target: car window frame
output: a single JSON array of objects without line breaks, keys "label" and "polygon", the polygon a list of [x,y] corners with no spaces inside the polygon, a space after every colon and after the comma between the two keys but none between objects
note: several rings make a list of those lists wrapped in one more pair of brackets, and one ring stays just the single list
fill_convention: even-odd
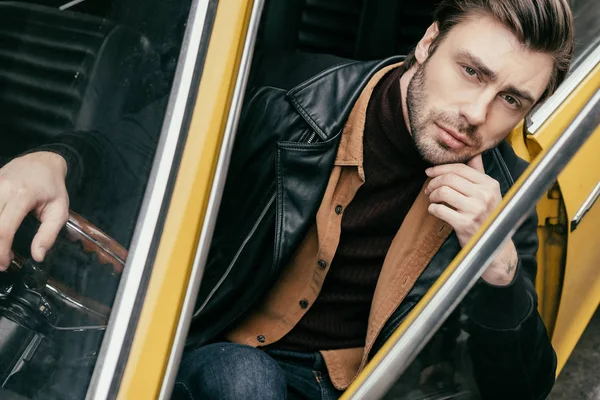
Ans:
[{"label": "car window frame", "polygon": [[596,66],[600,61],[600,36],[583,51],[579,57],[574,61],[573,66],[566,79],[549,99],[534,110],[526,119],[526,130],[528,135],[535,135],[551,116],[575,90],[586,77]]},{"label": "car window frame", "polygon": [[184,347],[188,331],[195,308],[198,293],[211,243],[212,237],[223,192],[236,134],[244,100],[244,96],[249,76],[262,13],[266,0],[255,0],[253,4],[237,76],[223,139],[216,168],[215,176],[195,256],[189,283],[186,291],[180,319],[178,323],[170,357],[164,377],[159,399],[168,399],[172,390]]},{"label": "car window frame", "polygon": [[143,304],[156,253],[177,173],[183,147],[186,140],[198,82],[201,77],[214,16],[216,0],[193,0],[189,12],[174,79],[172,85],[153,164],[140,210],[124,271],[120,281],[107,328],[86,396],[87,399],[101,399],[112,398],[117,394]]}]

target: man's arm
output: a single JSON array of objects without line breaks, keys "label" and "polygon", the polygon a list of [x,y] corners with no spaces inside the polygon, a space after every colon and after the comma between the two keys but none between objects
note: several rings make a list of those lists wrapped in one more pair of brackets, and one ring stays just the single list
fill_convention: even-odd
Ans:
[{"label": "man's arm", "polygon": [[537,218],[535,211],[522,225],[513,237],[518,256],[515,279],[507,286],[491,285],[483,280],[476,285],[469,298],[468,311],[469,349],[473,363],[475,377],[484,399],[545,399],[553,386],[557,360],[545,327],[537,310],[537,297],[534,285],[536,266],[536,254],[538,243],[536,231],[537,227]]},{"label": "man's arm", "polygon": [[[519,229],[494,258],[469,296],[469,346],[475,377],[484,399],[544,399],[553,386],[556,366],[556,357],[544,325],[537,311],[537,297],[534,284],[536,273],[536,254],[538,246],[536,213],[532,213]],[[426,171],[432,179],[425,191],[431,202],[429,212],[453,226],[462,247],[467,243],[502,200],[498,182],[484,173],[481,156],[477,156],[466,164],[452,164],[436,166]]]},{"label": "man's arm", "polygon": [[167,99],[167,97],[150,105],[138,113],[90,132],[70,132],[59,135],[50,142],[14,159],[0,169],[0,270],[6,269],[12,258],[11,247],[16,230],[30,211],[42,222],[32,243],[31,252],[35,260],[42,261],[46,252],[52,245],[68,217],[69,197],[94,202],[95,206],[106,207],[124,199],[136,207],[141,201],[157,144]]}]

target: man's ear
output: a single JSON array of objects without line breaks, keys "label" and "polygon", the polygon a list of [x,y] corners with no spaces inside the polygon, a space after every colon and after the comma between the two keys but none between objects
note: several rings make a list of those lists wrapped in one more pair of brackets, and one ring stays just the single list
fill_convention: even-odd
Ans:
[{"label": "man's ear", "polygon": [[422,38],[418,43],[415,49],[415,57],[418,63],[423,64],[429,55],[429,49],[432,43],[439,33],[437,21],[431,24]]}]

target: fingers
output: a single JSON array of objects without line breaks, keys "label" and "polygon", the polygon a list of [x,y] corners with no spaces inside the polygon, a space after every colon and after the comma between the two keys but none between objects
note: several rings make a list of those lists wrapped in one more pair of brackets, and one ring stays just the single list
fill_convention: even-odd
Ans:
[{"label": "fingers", "polygon": [[15,233],[25,217],[33,207],[30,202],[24,201],[19,198],[15,197],[8,200],[4,207],[0,216],[0,270],[6,270],[11,262],[13,257],[11,249]]},{"label": "fingers", "polygon": [[32,242],[31,247],[31,255],[37,262],[41,262],[44,260],[47,250],[53,246],[60,231],[66,223],[68,218],[68,206],[59,201],[46,207],[43,211],[40,216],[41,225]]},{"label": "fingers", "polygon": [[501,201],[502,197],[499,184],[496,180],[485,174],[482,161],[481,155],[473,157],[467,164],[452,164],[440,165],[426,169],[426,174],[432,178],[425,188],[424,193],[429,196],[430,204],[429,213],[448,223],[455,231],[462,247],[477,231]]},{"label": "fingers", "polygon": [[477,207],[477,202],[461,193],[447,186],[443,186],[436,189],[429,195],[430,202],[435,203],[444,203],[451,207],[459,212],[469,212]]},{"label": "fingers", "polygon": [[459,175],[452,173],[441,175],[434,178],[429,182],[425,189],[424,194],[429,195],[441,187],[446,186],[464,195],[464,196],[473,197],[477,195],[477,191],[475,187],[472,182]]},{"label": "fingers", "polygon": [[442,165],[439,165],[426,169],[426,175],[432,178],[451,173],[460,176],[469,181],[476,184],[484,183],[491,179],[492,179],[483,172],[465,164],[446,164]]},{"label": "fingers", "polygon": [[457,211],[452,209],[446,205],[437,203],[433,203],[429,205],[428,209],[428,213],[444,221],[454,228],[455,231],[459,231],[466,223],[466,217]]},{"label": "fingers", "polygon": [[485,173],[481,154],[478,154],[467,162],[467,165],[472,168],[480,172]]},{"label": "fingers", "polygon": [[35,152],[13,159],[0,169],[0,270],[7,268],[12,258],[11,251],[15,233],[25,217],[30,211],[35,210],[36,216],[42,220],[42,225],[36,235],[35,243],[32,243],[32,256],[39,261],[43,260],[46,251],[54,241],[60,228],[66,220],[68,211],[68,195],[66,191],[64,179],[67,171],[66,160],[57,154],[45,152]]}]

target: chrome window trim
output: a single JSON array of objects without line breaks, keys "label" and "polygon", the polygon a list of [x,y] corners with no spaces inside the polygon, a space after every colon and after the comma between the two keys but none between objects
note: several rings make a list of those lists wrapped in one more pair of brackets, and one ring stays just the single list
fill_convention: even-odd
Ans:
[{"label": "chrome window trim", "polygon": [[192,84],[210,0],[194,0],[191,5],[188,17],[188,22],[181,49],[176,73],[171,90],[155,158],[140,212],[126,265],[121,279],[108,326],[86,396],[88,400],[104,400],[111,396],[110,391],[113,386],[117,368],[127,360],[130,348],[124,351],[123,345],[126,335],[135,327],[130,324],[133,314],[141,310],[134,308],[147,266],[152,260],[148,257],[155,245],[156,233],[164,203],[180,138],[186,134],[182,130],[187,109],[191,99]]},{"label": "chrome window trim", "polygon": [[600,43],[597,42],[590,52],[585,52],[581,61],[576,61],[576,66],[569,75],[552,96],[528,117],[526,123],[528,135],[534,135],[538,130],[565,100],[595,67],[600,61]]},{"label": "chrome window trim", "polygon": [[225,183],[236,133],[243,103],[245,90],[250,69],[261,16],[265,0],[255,0],[252,9],[240,63],[240,67],[234,89],[231,106],[228,116],[222,143],[206,213],[201,232],[187,289],[168,364],[163,380],[159,399],[166,400],[170,397],[184,348],[187,335],[194,311],[198,292],[200,285],[214,230]]},{"label": "chrome window trim", "polygon": [[87,0],[72,0],[74,1],[70,1],[58,7],[59,10],[63,11],[70,8],[75,6]]},{"label": "chrome window trim", "polygon": [[571,226],[570,230],[571,232],[575,230],[583,218],[592,207],[597,200],[600,196],[600,182],[598,182],[592,191],[579,209],[574,216],[571,222]]},{"label": "chrome window trim", "polygon": [[600,90],[597,90],[590,100],[565,131],[551,147],[487,229],[475,243],[471,250],[465,254],[461,252],[457,257],[459,264],[447,280],[433,296],[416,318],[372,372],[356,391],[352,399],[377,399],[384,396],[452,312],[483,273],[502,244],[511,237],[524,220],[526,214],[534,209],[538,199],[547,191],[564,167],[600,124]]}]

